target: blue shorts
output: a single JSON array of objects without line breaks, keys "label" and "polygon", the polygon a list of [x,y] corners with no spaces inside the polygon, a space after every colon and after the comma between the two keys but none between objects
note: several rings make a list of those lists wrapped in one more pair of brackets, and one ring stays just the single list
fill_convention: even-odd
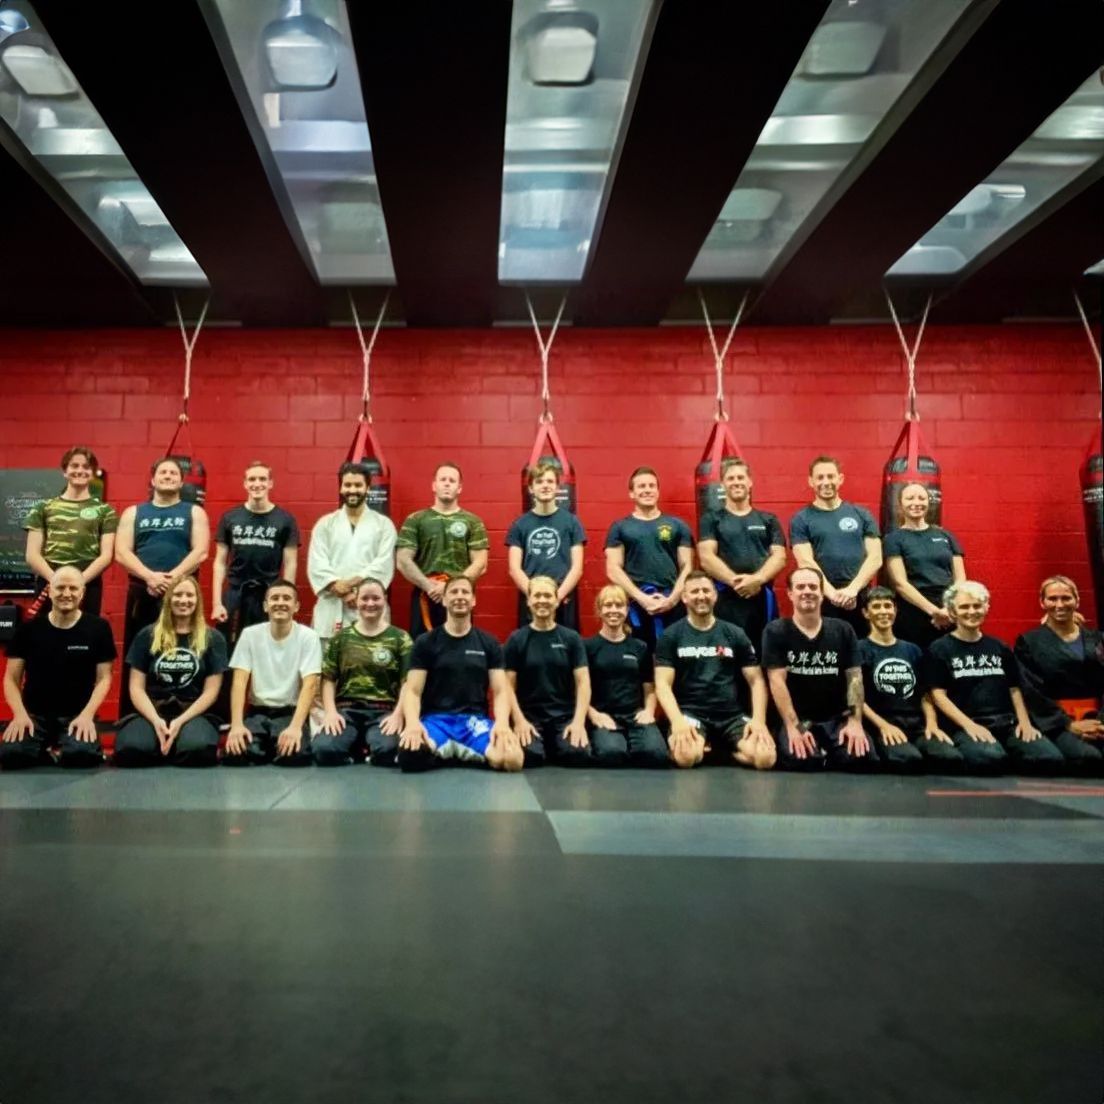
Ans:
[{"label": "blue shorts", "polygon": [[458,714],[431,714],[420,717],[434,748],[434,753],[438,758],[477,762],[485,759],[491,736],[492,722],[487,716]]}]

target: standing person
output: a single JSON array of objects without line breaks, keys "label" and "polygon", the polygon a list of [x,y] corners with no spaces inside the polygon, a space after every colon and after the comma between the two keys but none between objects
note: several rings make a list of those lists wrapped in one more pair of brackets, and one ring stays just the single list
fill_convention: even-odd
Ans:
[{"label": "standing person", "polygon": [[[295,583],[297,573],[299,532],[294,516],[271,502],[269,495],[274,482],[270,466],[256,459],[245,469],[244,484],[247,495],[245,503],[224,512],[216,528],[216,549],[212,572],[212,601],[211,620],[220,627],[232,648],[243,629],[266,621],[264,605],[267,588],[278,578]],[[223,595],[228,574],[230,586]]]},{"label": "standing person", "polygon": [[856,635],[849,624],[836,618],[822,616],[825,584],[820,570],[801,566],[791,572],[786,588],[793,608],[792,617],[775,619],[765,628],[763,639],[763,664],[767,669],[771,693],[782,722],[776,736],[780,767],[791,769],[829,768],[868,769],[877,765],[878,757],[862,726],[864,699],[862,671]]},{"label": "standing person", "polygon": [[591,692],[586,653],[581,637],[573,630],[556,623],[558,583],[550,577],[536,575],[528,581],[528,603],[531,614],[530,624],[511,633],[504,650],[504,664],[513,699],[513,730],[522,746],[526,766],[539,766],[547,762],[565,766],[587,766],[591,759],[586,724]]},{"label": "standing person", "polygon": [[901,491],[898,518],[899,526],[886,536],[883,543],[886,577],[898,596],[897,632],[905,639],[924,649],[954,626],[951,614],[942,604],[944,591],[953,583],[966,580],[963,551],[954,533],[927,522],[930,497],[927,488],[918,483],[908,483]]},{"label": "standing person", "polygon": [[1020,635],[1016,640],[1014,653],[1021,670],[1025,700],[1030,715],[1039,728],[1058,748],[1072,766],[1098,773],[1104,761],[1104,637],[1100,631],[1078,623],[1079,591],[1075,582],[1066,576],[1054,575],[1044,580],[1040,588],[1040,604],[1045,612],[1045,623]]},{"label": "standing person", "polygon": [[[84,446],[75,446],[62,455],[60,467],[66,477],[66,486],[60,495],[37,503],[26,516],[22,526],[27,532],[25,560],[41,581],[40,591],[50,583],[56,570],[62,566],[75,567],[80,573],[85,586],[81,607],[86,615],[99,616],[102,606],[102,573],[112,563],[118,519],[115,509],[91,495],[91,483],[98,468],[98,461],[92,450]],[[44,614],[49,608],[49,598],[39,613]]]},{"label": "standing person", "polygon": [[50,750],[57,748],[57,761],[64,767],[92,767],[102,763],[102,751],[95,724],[95,713],[109,692],[116,650],[108,623],[97,615],[80,610],[85,588],[81,571],[74,566],[60,566],[54,571],[49,585],[52,607],[48,613],[20,625],[7,648],[7,665],[4,677],[4,697],[13,714],[0,739],[0,768],[11,769],[51,762]]},{"label": "standing person", "polygon": [[681,603],[682,586],[693,565],[693,537],[689,526],[680,518],[662,513],[659,507],[659,480],[653,468],[639,467],[629,477],[629,496],[634,504],[633,513],[611,524],[606,540],[606,574],[609,582],[621,587],[630,598],[630,622],[635,636],[645,642],[650,652],[654,652],[657,638],[665,627],[685,615]]},{"label": "standing person", "polygon": [[533,467],[529,474],[529,488],[533,503],[532,509],[515,520],[507,531],[508,573],[518,589],[518,626],[523,626],[529,622],[528,591],[529,580],[536,575],[551,577],[557,584],[556,622],[578,631],[579,624],[576,589],[582,575],[586,534],[577,517],[569,511],[558,507],[556,501],[560,480],[560,468],[556,463],[542,462]]},{"label": "standing person", "polygon": [[866,634],[859,601],[862,590],[873,579],[882,563],[882,553],[877,523],[868,509],[843,501],[838,492],[845,480],[837,459],[821,455],[810,464],[808,482],[814,493],[813,503],[797,512],[790,522],[790,541],[798,566],[817,569],[824,580],[824,599],[828,602],[830,616],[846,621],[857,634]]},{"label": "standing person", "polygon": [[990,595],[983,583],[967,580],[949,587],[943,599],[955,618],[955,629],[932,644],[928,653],[928,678],[934,703],[953,725],[950,737],[972,766],[1000,770],[1008,763],[1016,770],[1052,772],[1063,767],[1062,753],[1033,726],[1024,702],[1018,665],[1010,648],[1001,641],[981,631],[990,608]]},{"label": "standing person", "polygon": [[[665,631],[658,642],[655,655],[656,693],[670,724],[669,745],[673,762],[680,767],[692,767],[708,755],[720,762],[733,762],[765,771],[775,766],[776,751],[766,724],[767,690],[755,651],[743,630],[714,616],[717,592],[707,572],[690,571],[683,586],[688,615]],[[750,715],[740,700],[737,687],[741,677],[750,690]]]},{"label": "standing person", "polygon": [[903,771],[921,770],[925,763],[935,771],[956,771],[964,768],[965,760],[951,740],[939,727],[936,713],[923,681],[922,651],[916,644],[897,638],[894,633],[897,607],[892,591],[884,587],[872,587],[866,591],[863,602],[863,613],[869,625],[869,635],[857,643],[864,681],[864,724],[882,760],[892,769]]},{"label": "standing person", "polygon": [[591,681],[591,702],[587,713],[592,751],[597,765],[614,766],[667,767],[670,762],[668,748],[656,724],[656,699],[652,658],[643,642],[631,637],[627,630],[628,598],[623,589],[611,584],[602,588],[597,597],[595,607],[601,623],[598,633],[584,641]]},{"label": "standing person", "polygon": [[[502,647],[494,637],[471,624],[475,600],[474,583],[465,575],[456,575],[444,584],[445,623],[420,636],[414,643],[408,675],[402,699],[405,725],[399,741],[398,764],[404,772],[424,771],[451,759],[484,764],[496,770],[516,771],[522,769],[524,758],[518,738],[509,727],[512,696],[504,668]],[[488,691],[493,698],[492,717],[487,716]]]},{"label": "standing person", "polygon": [[300,605],[294,581],[278,578],[269,585],[262,599],[267,622],[243,628],[230,661],[232,676],[230,724],[222,762],[227,765],[263,764],[272,761],[285,765],[308,765],[311,761],[311,741],[304,729],[319,686],[322,661],[321,642],[314,630],[294,621]]},{"label": "standing person", "polygon": [[697,551],[702,568],[717,582],[719,595],[715,610],[716,617],[742,628],[752,643],[758,643],[772,611],[771,582],[786,566],[786,545],[781,524],[774,514],[754,508],[751,499],[753,483],[749,465],[743,459],[727,458],[722,462],[721,473],[726,498],[721,509],[709,511],[701,520]]},{"label": "standing person", "polygon": [[116,736],[115,763],[122,767],[149,766],[167,762],[185,766],[214,766],[217,762],[219,718],[208,715],[216,700],[227,664],[225,639],[205,623],[200,585],[194,576],[186,575],[174,581],[164,596],[159,620],[139,631],[126,658],[130,666],[130,693],[137,713],[123,722]]},{"label": "standing person", "polygon": [[349,765],[365,753],[373,766],[394,766],[402,726],[401,689],[408,671],[413,642],[405,630],[386,624],[387,603],[385,586],[377,579],[364,579],[356,591],[357,621],[341,630],[329,641],[322,667],[322,699],[325,712],[321,729],[314,738],[314,759],[319,766]]},{"label": "standing person", "polygon": [[195,572],[208,556],[209,524],[206,513],[200,506],[182,501],[183,472],[176,459],[164,458],[154,465],[152,472],[152,500],[127,508],[120,517],[114,556],[130,576],[126,598],[123,647],[124,665],[119,707],[120,717],[131,711],[128,670],[130,650],[139,630],[157,620],[162,610],[164,596],[176,581]]},{"label": "standing person", "polygon": [[486,572],[490,543],[485,525],[478,516],[459,507],[459,497],[463,487],[461,469],[455,463],[445,462],[437,466],[432,485],[434,504],[430,507],[410,514],[403,523],[398,535],[396,565],[399,571],[413,586],[410,613],[410,633],[415,640],[423,633],[444,623],[447,615],[443,602],[445,583],[450,576],[462,574],[473,583]]},{"label": "standing person", "polygon": [[312,530],[308,556],[308,578],[316,596],[312,625],[324,642],[356,619],[355,594],[360,582],[366,578],[378,579],[386,587],[390,585],[394,572],[395,527],[389,518],[366,506],[370,478],[362,464],[346,462],[338,469],[340,508],[320,518]]}]

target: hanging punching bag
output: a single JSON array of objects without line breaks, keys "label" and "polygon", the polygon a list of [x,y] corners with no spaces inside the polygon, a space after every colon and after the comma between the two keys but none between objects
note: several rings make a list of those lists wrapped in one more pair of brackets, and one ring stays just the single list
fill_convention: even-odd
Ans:
[{"label": "hanging punching bag", "polygon": [[366,503],[369,508],[378,513],[390,517],[391,495],[390,471],[370,421],[362,417],[358,423],[357,429],[345,461],[360,464],[368,472],[369,482],[368,494]]},{"label": "hanging punching bag", "polygon": [[567,456],[553,423],[549,420],[541,422],[528,462],[521,470],[521,503],[523,512],[530,510],[533,504],[529,489],[531,469],[541,463],[553,464],[559,471],[559,484],[556,499],[556,506],[577,514],[577,489],[575,471]]},{"label": "hanging punching bag", "polygon": [[923,485],[929,493],[929,506],[926,520],[930,524],[939,525],[941,521],[942,495],[940,467],[933,457],[926,455],[917,420],[909,419],[905,423],[883,471],[883,487],[880,522],[883,535],[899,527],[898,506],[902,490],[907,484],[916,483]]},{"label": "hanging punching bag", "polygon": [[703,518],[708,512],[724,508],[725,494],[721,472],[723,460],[730,458],[740,458],[742,454],[726,420],[716,420],[713,426],[695,473],[695,490],[698,532]]},{"label": "hanging punching bag", "polygon": [[[207,476],[203,463],[192,455],[194,448],[192,444],[189,423],[186,416],[182,416],[165,452],[165,458],[175,461],[180,467],[183,478],[180,500],[202,506],[205,501]],[[181,452],[176,451],[177,440],[183,430],[187,430],[187,447],[181,440]]]},{"label": "hanging punching bag", "polygon": [[1104,625],[1104,457],[1102,453],[1102,429],[1098,425],[1080,468],[1080,482],[1090,569],[1094,585],[1097,627]]}]

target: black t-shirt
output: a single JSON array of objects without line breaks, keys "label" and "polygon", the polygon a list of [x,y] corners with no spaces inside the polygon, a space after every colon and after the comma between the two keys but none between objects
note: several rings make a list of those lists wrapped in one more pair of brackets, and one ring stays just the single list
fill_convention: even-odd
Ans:
[{"label": "black t-shirt", "polygon": [[924,691],[921,678],[923,652],[916,644],[896,639],[892,645],[881,645],[868,638],[858,641],[858,653],[863,671],[865,700],[876,713],[888,720],[906,720],[914,722],[922,717],[921,701]]},{"label": "black t-shirt", "polygon": [[675,698],[684,713],[699,719],[728,719],[735,713],[744,711],[740,690],[743,684],[742,669],[758,664],[754,647],[741,628],[717,619],[708,630],[698,630],[685,617],[665,630],[656,645],[655,666],[671,668],[675,671],[673,687]]},{"label": "black t-shirt", "polygon": [[558,583],[562,582],[570,570],[572,547],[586,544],[586,535],[578,518],[566,509],[558,509],[548,515],[539,515],[531,511],[516,519],[510,526],[505,542],[508,547],[520,547],[523,551],[521,570],[530,578],[539,575],[549,576]]},{"label": "black t-shirt", "polygon": [[754,573],[763,565],[769,556],[772,545],[785,547],[785,538],[779,520],[774,514],[754,509],[747,515],[739,516],[724,508],[711,511],[702,518],[700,526],[700,540],[717,541],[719,558],[736,574]]},{"label": "black t-shirt", "polygon": [[426,683],[423,691],[421,713],[425,715],[441,713],[454,714],[486,715],[490,671],[503,669],[503,653],[501,644],[488,633],[474,626],[462,637],[451,636],[443,625],[419,637],[414,643],[409,669],[426,671]]},{"label": "black t-shirt", "polygon": [[135,638],[126,657],[126,662],[133,668],[146,674],[146,693],[154,704],[171,699],[179,703],[192,703],[201,696],[207,676],[223,673],[227,668],[227,655],[225,638],[218,631],[208,630],[206,647],[202,655],[197,655],[190,645],[190,634],[177,634],[176,648],[155,654],[151,650],[155,625],[142,628]]},{"label": "black t-shirt", "polygon": [[25,667],[22,696],[27,713],[47,717],[70,718],[81,712],[87,704],[95,684],[96,665],[114,660],[117,654],[109,625],[102,617],[83,612],[74,626],[62,630],[51,624],[48,616],[35,618],[20,625],[7,649],[8,658],[24,659]]},{"label": "black t-shirt", "polygon": [[929,525],[925,530],[915,530],[902,527],[894,530],[886,536],[883,545],[884,558],[897,557],[902,558],[908,582],[926,594],[944,590],[953,580],[953,557],[963,555],[961,546],[952,533],[938,526]]},{"label": "black t-shirt", "polygon": [[630,636],[619,642],[611,642],[599,633],[585,640],[586,655],[590,672],[592,695],[591,704],[593,708],[616,718],[631,718],[644,706],[643,685],[654,681],[652,661],[645,643]]},{"label": "black t-shirt", "polygon": [[281,575],[283,548],[299,545],[299,531],[294,517],[278,506],[265,513],[256,513],[242,505],[224,512],[218,524],[215,541],[228,547],[228,577],[230,588],[238,589],[246,582],[269,584]]},{"label": "black t-shirt", "polygon": [[945,690],[951,702],[972,719],[1011,715],[1014,710],[1009,689],[1021,686],[1019,667],[1011,649],[997,638],[985,635],[975,642],[962,641],[951,633],[934,641],[929,648],[926,677],[930,686]]},{"label": "black t-shirt", "polygon": [[857,638],[851,626],[842,620],[825,617],[817,635],[810,640],[790,618],[781,618],[769,623],[763,633],[763,664],[767,669],[788,668],[787,687],[799,720],[809,722],[823,722],[838,716],[848,710],[846,670],[860,667]]},{"label": "black t-shirt", "polygon": [[846,586],[855,577],[865,557],[865,537],[879,537],[878,526],[870,512],[864,508],[843,501],[835,510],[827,510],[808,505],[796,513],[790,523],[790,545],[810,543],[816,562],[833,586]]},{"label": "black t-shirt", "polygon": [[572,717],[576,702],[574,671],[587,666],[586,652],[580,635],[572,629],[557,625],[549,631],[538,631],[528,625],[513,632],[506,642],[504,653],[505,669],[516,673],[516,694],[522,711],[531,722],[544,723]]},{"label": "black t-shirt", "polygon": [[693,538],[690,529],[682,519],[661,513],[657,518],[646,520],[630,516],[615,521],[609,528],[605,548],[622,547],[624,552],[624,568],[630,579],[640,587],[650,585],[666,591],[671,589],[678,577],[678,548],[693,546]]}]

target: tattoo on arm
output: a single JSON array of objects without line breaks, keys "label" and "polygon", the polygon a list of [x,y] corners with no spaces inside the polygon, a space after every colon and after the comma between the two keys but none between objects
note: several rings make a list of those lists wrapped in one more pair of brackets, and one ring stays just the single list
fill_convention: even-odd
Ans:
[{"label": "tattoo on arm", "polygon": [[861,720],[864,702],[864,693],[862,673],[861,668],[852,668],[847,670],[847,703],[854,717]]}]

